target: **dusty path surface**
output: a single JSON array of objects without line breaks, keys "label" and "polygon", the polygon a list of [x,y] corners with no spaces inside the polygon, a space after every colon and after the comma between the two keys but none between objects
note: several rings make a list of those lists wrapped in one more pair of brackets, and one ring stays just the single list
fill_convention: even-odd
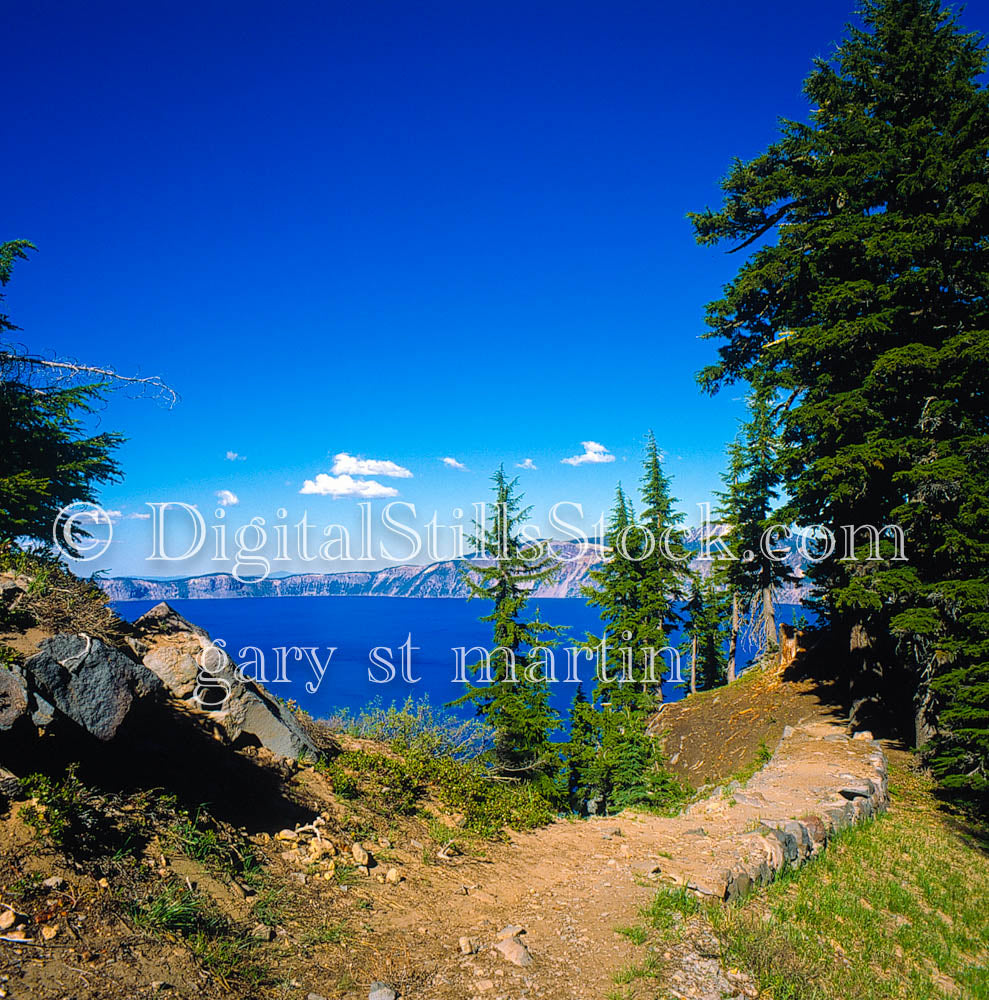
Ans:
[{"label": "dusty path surface", "polygon": [[[787,861],[796,864],[820,850],[834,831],[886,807],[886,759],[867,733],[850,739],[835,722],[815,721],[786,731],[770,762],[741,788],[737,782],[720,789],[673,819],[632,813],[580,822],[561,822],[513,839],[481,860],[460,856],[438,865],[417,868],[388,898],[387,907],[369,916],[368,960],[378,951],[377,979],[388,982],[407,1000],[465,1000],[476,997],[515,1000],[537,997],[603,998],[614,989],[614,972],[635,958],[635,949],[615,928],[634,924],[662,885],[680,885],[713,898],[728,898],[772,877]],[[695,942],[695,947],[666,955],[669,996],[715,998],[755,995],[744,976],[721,969],[713,942]]]}]

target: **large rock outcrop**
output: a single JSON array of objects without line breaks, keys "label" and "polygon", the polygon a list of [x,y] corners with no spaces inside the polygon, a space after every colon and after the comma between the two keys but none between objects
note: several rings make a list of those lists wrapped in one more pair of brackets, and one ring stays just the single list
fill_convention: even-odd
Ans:
[{"label": "large rock outcrop", "polygon": [[19,675],[10,670],[0,668],[0,730],[9,730],[27,713],[28,705],[28,694],[25,684]]},{"label": "large rock outcrop", "polygon": [[145,665],[164,685],[172,697],[180,701],[188,712],[213,729],[214,734],[235,746],[262,746],[278,757],[294,759],[305,753],[314,756],[328,748],[316,745],[292,712],[258,685],[239,679],[234,663],[224,651],[214,644],[205,630],[187,621],[166,603],[162,601],[134,623],[139,638],[131,644]]},{"label": "large rock outcrop", "polygon": [[27,692],[35,695],[35,714],[52,710],[76,723],[99,740],[106,741],[113,738],[136,703],[158,701],[164,690],[162,683],[151,671],[95,638],[85,635],[61,634],[41,641],[38,653],[28,659],[19,670]]}]

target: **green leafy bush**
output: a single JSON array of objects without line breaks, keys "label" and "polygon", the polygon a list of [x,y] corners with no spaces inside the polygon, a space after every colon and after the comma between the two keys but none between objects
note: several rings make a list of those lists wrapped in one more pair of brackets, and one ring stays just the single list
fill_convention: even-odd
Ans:
[{"label": "green leafy bush", "polygon": [[482,755],[493,746],[493,728],[479,719],[463,719],[450,712],[435,708],[426,696],[416,701],[410,695],[400,708],[394,701],[386,709],[378,698],[355,714],[346,709],[336,711],[328,723],[332,728],[356,737],[375,740],[426,754],[449,757],[458,760],[469,760]]}]

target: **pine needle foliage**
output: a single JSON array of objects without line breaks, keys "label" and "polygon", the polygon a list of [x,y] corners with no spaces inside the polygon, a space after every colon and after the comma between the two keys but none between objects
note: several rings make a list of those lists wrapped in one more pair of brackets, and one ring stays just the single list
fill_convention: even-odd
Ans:
[{"label": "pine needle foliage", "polygon": [[706,246],[728,241],[734,251],[751,250],[721,297],[707,306],[708,336],[721,340],[717,361],[698,373],[701,387],[712,392],[741,379],[766,389],[783,401],[781,466],[791,519],[802,525],[824,524],[840,539],[843,527],[900,525],[905,533],[905,554],[894,531],[887,531],[878,546],[865,529],[813,567],[823,614],[856,711],[871,705],[926,747],[943,789],[982,808],[989,807],[989,416],[985,383],[989,357],[989,96],[981,78],[986,68],[986,45],[936,0],[863,0],[860,26],[851,26],[831,61],[818,60],[803,89],[812,107],[807,122],[782,120],[779,139],[750,161],[735,160],[722,183],[723,205],[691,215],[697,241]]},{"label": "pine needle foliage", "polygon": [[490,601],[493,607],[479,619],[491,625],[492,639],[488,660],[481,658],[468,666],[476,680],[454,704],[473,703],[478,713],[493,730],[492,769],[498,777],[529,781],[550,801],[558,795],[559,748],[550,741],[550,734],[560,727],[560,719],[551,706],[544,659],[537,650],[553,648],[560,628],[526,615],[532,588],[557,574],[559,565],[546,543],[527,541],[522,534],[532,508],[524,506],[517,479],[508,477],[501,465],[492,477],[494,498],[481,521],[475,521],[470,541],[475,553],[464,572],[471,598]]}]

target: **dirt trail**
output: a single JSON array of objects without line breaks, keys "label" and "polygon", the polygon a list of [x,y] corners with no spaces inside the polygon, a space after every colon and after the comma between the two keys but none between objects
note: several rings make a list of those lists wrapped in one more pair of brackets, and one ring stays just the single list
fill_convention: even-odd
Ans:
[{"label": "dirt trail", "polygon": [[[794,863],[821,849],[829,833],[886,805],[885,760],[879,747],[866,733],[852,740],[835,722],[817,721],[786,731],[771,761],[742,787],[720,789],[673,819],[632,813],[581,822],[563,822],[517,837],[482,861],[465,858],[416,870],[390,898],[390,909],[369,918],[383,961],[377,978],[392,981],[406,1000],[546,997],[603,998],[613,989],[613,973],[642,954],[614,929],[636,923],[660,885],[683,885],[717,899],[747,889],[750,883],[768,880],[789,852]],[[692,969],[677,968],[677,955],[670,955],[671,996],[751,996],[745,977],[724,974],[714,956],[688,955]],[[499,930],[510,923],[525,928],[520,938],[533,957],[533,964],[521,969],[493,950]],[[470,936],[479,947],[477,954],[463,955],[457,947],[461,936]],[[766,830],[803,817],[812,817],[773,836]],[[684,985],[701,972],[701,984]]]}]

